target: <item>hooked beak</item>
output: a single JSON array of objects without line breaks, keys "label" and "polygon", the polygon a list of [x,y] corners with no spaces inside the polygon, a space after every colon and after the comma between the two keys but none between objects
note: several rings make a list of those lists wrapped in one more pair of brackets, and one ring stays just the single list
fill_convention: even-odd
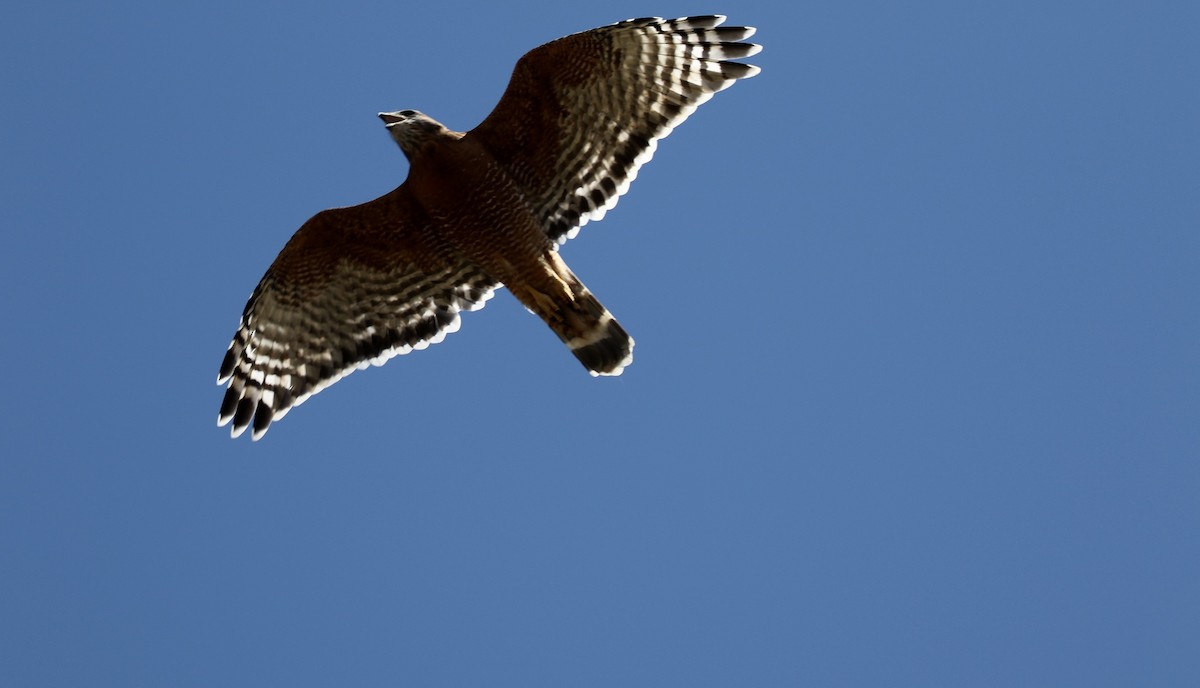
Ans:
[{"label": "hooked beak", "polygon": [[403,121],[403,118],[396,112],[382,112],[377,115],[386,125],[391,125]]}]

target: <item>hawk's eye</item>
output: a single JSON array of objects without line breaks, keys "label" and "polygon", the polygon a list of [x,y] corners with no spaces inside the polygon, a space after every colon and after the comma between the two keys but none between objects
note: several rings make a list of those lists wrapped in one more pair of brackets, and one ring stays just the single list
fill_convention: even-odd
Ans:
[{"label": "hawk's eye", "polygon": [[406,117],[411,117],[416,114],[415,110],[407,109],[399,112],[400,115]]}]

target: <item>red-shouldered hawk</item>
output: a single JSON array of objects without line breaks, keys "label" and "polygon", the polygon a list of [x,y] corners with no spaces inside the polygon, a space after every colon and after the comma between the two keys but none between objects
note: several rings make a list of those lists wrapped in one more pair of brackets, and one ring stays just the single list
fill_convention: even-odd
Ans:
[{"label": "red-shouldered hawk", "polygon": [[520,302],[545,321],[592,375],[619,375],[632,359],[633,340],[560,258],[556,249],[589,220],[600,220],[616,203],[663,138],[714,93],[760,72],[756,66],[728,61],[757,54],[759,45],[739,42],[755,33],[752,27],[721,27],[723,16],[635,19],[561,38],[522,56],[498,105],[479,126],[467,133],[454,132],[420,112],[406,110],[378,115],[411,164],[407,180],[391,193],[357,206],[322,211],[305,223],[284,247],[250,297],[219,372],[218,384],[229,383],[217,420],[237,437],[250,425],[257,440],[274,420],[348,373],[437,342],[458,329],[460,311],[480,309],[498,286],[507,286]]}]

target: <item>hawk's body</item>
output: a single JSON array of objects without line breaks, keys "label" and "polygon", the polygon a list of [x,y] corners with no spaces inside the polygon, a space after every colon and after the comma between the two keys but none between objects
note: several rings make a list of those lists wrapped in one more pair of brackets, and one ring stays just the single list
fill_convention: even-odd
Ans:
[{"label": "hawk's body", "polygon": [[410,162],[409,178],[396,190],[360,206],[322,211],[304,224],[286,245],[251,296],[217,381],[230,383],[217,421],[222,425],[232,420],[235,438],[252,423],[256,439],[291,408],[353,370],[435,343],[459,327],[459,311],[480,308],[495,288],[506,285],[524,305],[544,320],[593,375],[618,375],[632,359],[633,340],[561,260],[556,248],[589,220],[599,220],[616,202],[663,137],[715,92],[758,72],[756,67],[724,60],[753,55],[760,46],[736,42],[754,33],[747,27],[716,28],[724,17],[696,17],[677,20],[637,19],[563,38],[531,51],[518,62],[505,95],[490,116],[470,133],[452,132],[421,113],[409,110],[379,115]]}]

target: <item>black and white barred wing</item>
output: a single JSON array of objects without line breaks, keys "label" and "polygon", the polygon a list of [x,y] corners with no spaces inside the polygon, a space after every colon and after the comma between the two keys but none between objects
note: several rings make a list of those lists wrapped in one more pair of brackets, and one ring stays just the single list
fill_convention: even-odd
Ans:
[{"label": "black and white barred wing", "polygon": [[557,39],[528,53],[518,62],[506,91],[497,107],[469,136],[477,137],[518,183],[549,237],[561,243],[575,236],[583,223],[601,218],[628,189],[641,166],[653,156],[658,142],[717,92],[760,71],[758,67],[730,61],[758,54],[762,46],[741,42],[755,33],[753,27],[721,27],[725,16],[702,16],[667,20],[659,18],[635,19]]},{"label": "black and white barred wing", "polygon": [[218,415],[218,426],[232,423],[231,434],[236,438],[251,426],[253,440],[261,437],[273,421],[354,370],[382,364],[393,357],[437,343],[460,327],[460,311],[481,309],[498,285],[470,265],[421,265],[396,247],[404,244],[377,232],[371,238],[358,231],[361,215],[353,208],[325,211],[312,218],[288,242],[250,297],[235,335],[220,368],[217,383],[229,385]]}]

